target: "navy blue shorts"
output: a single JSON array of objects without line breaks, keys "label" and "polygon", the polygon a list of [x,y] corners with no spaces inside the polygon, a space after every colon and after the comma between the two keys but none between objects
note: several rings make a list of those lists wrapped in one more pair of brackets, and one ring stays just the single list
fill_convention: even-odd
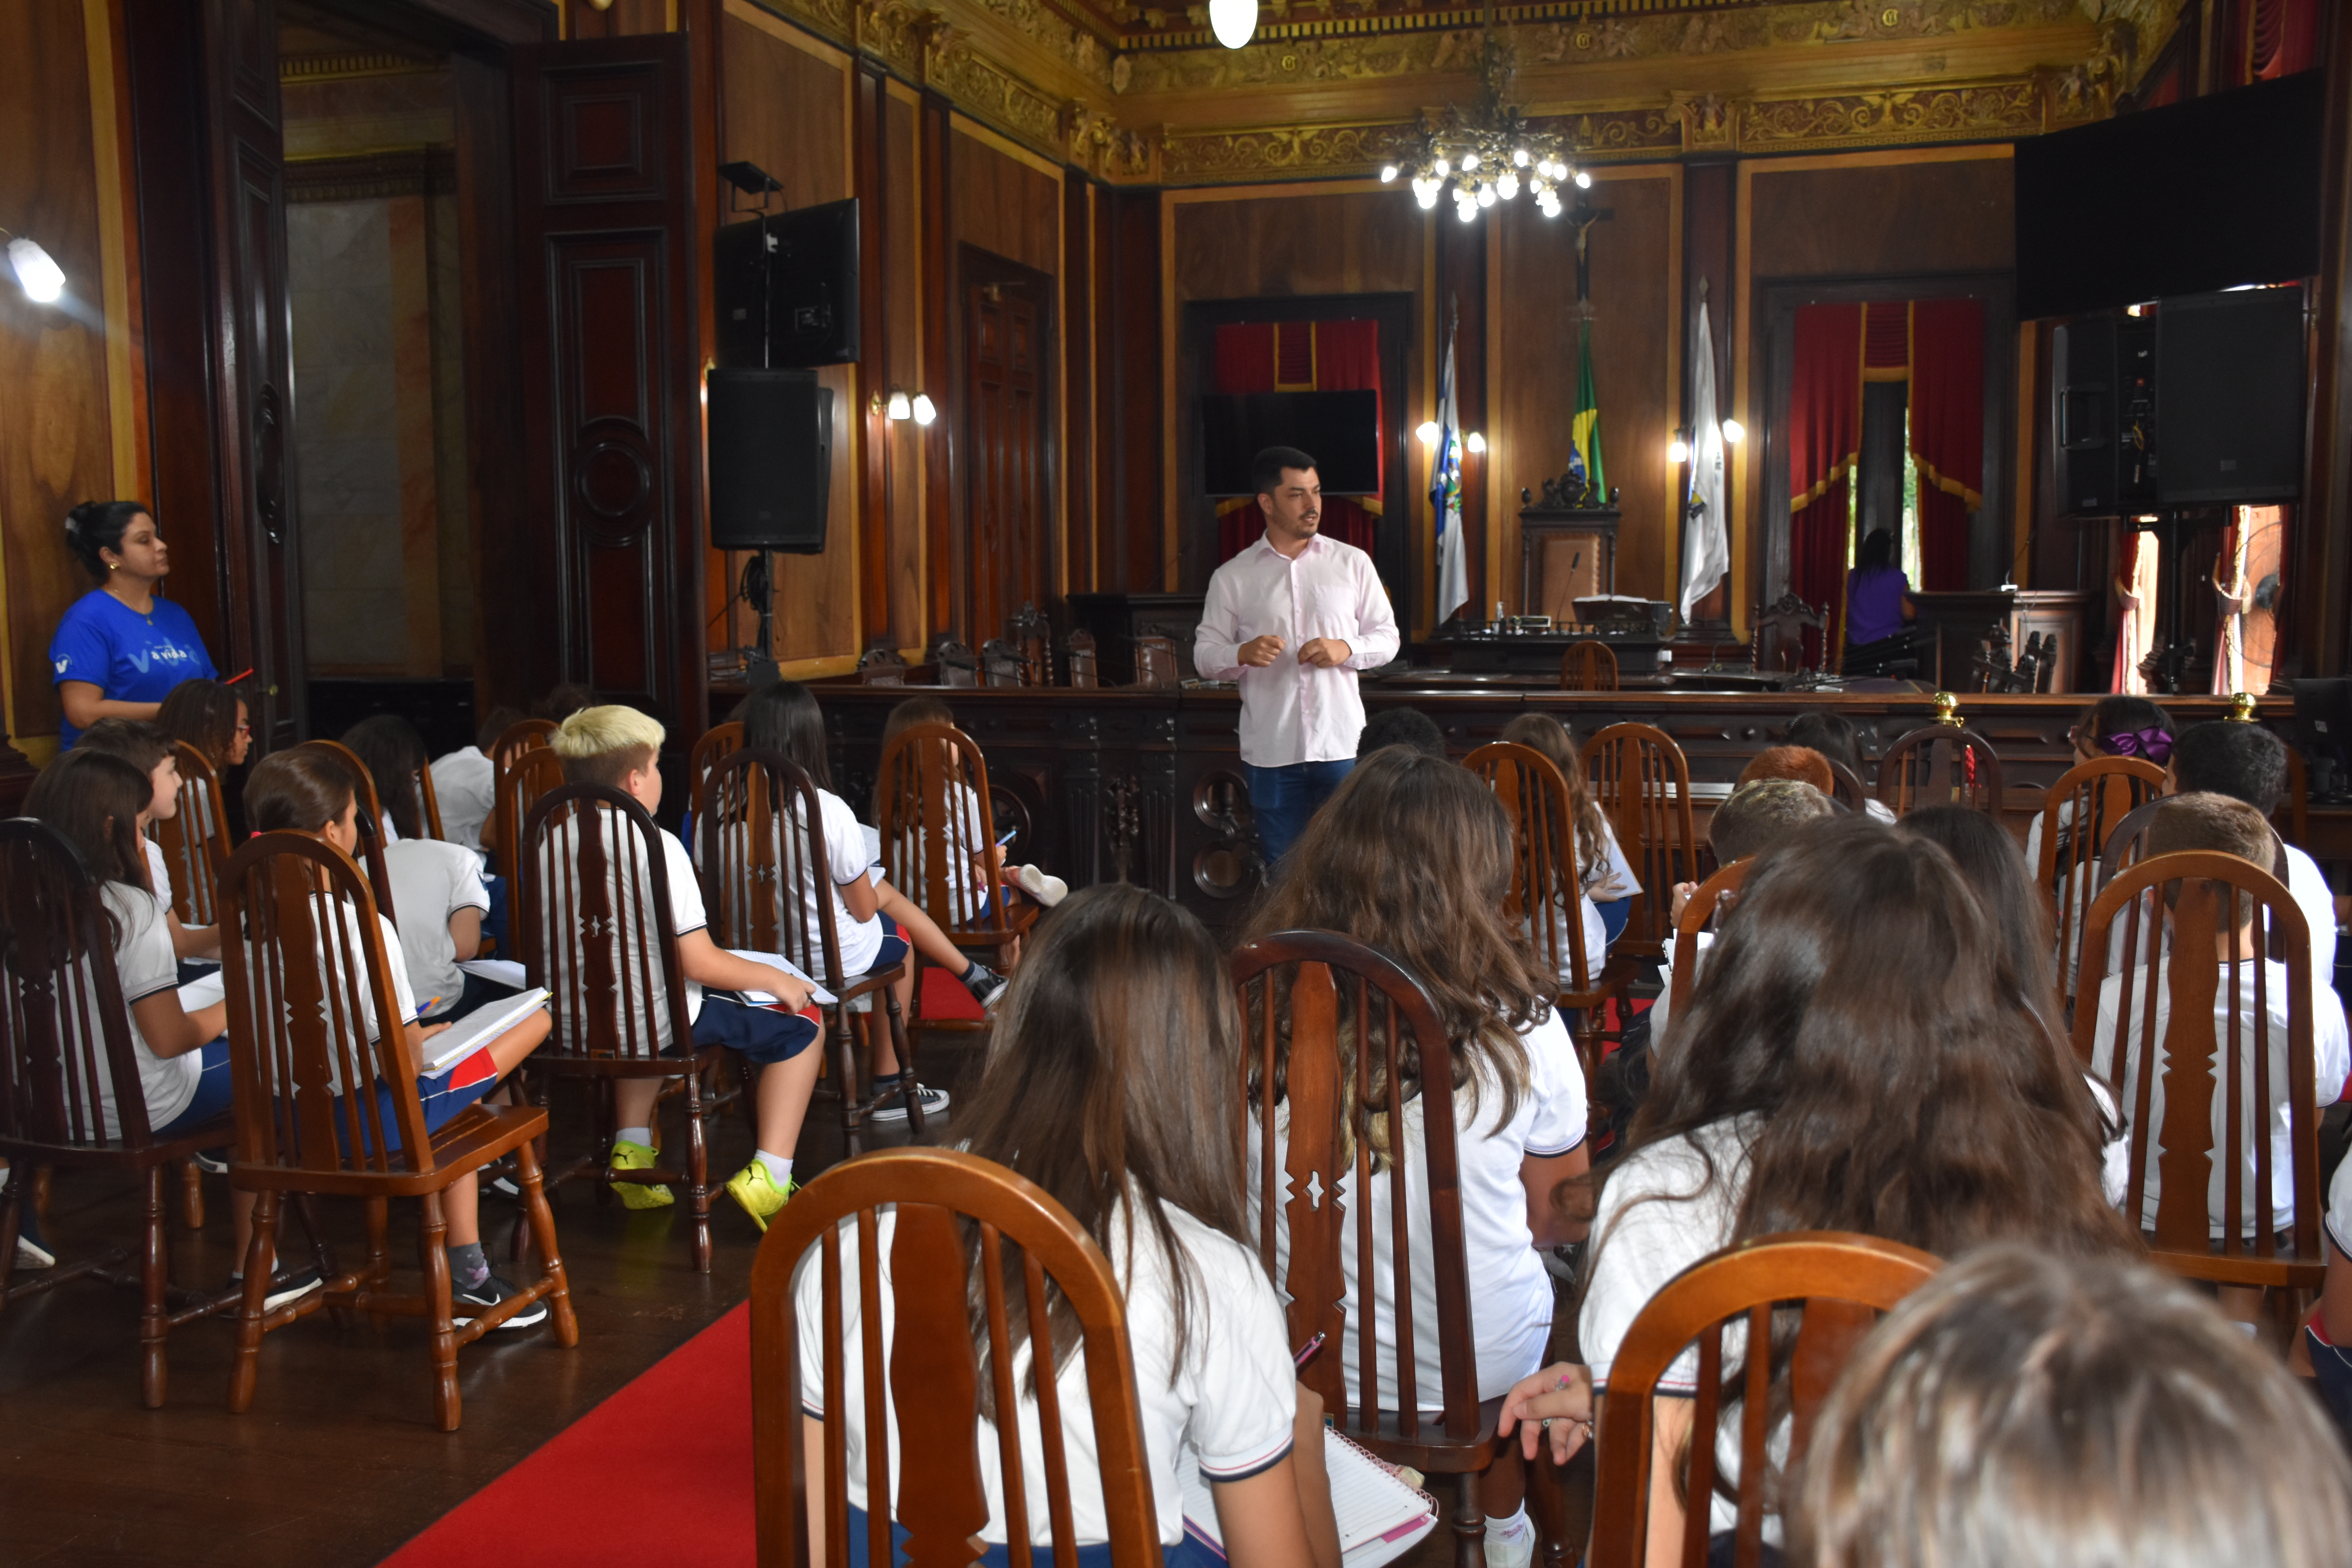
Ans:
[{"label": "navy blue shorts", "polygon": [[186,1107],[168,1122],[151,1131],[156,1140],[179,1136],[226,1112],[231,1104],[232,1093],[227,1041],[226,1036],[204,1044],[200,1048],[202,1067],[194,1097]]},{"label": "navy blue shorts", "polygon": [[[1201,1542],[1188,1530],[1176,1544],[1162,1546],[1164,1568],[1223,1568],[1225,1557]],[[848,1508],[847,1544],[849,1568],[868,1568],[868,1517],[866,1511],[853,1505]],[[1076,1553],[1077,1568],[1112,1568],[1112,1552],[1108,1543],[1079,1544]],[[987,1542],[975,1568],[1010,1568],[1011,1557],[1005,1543]],[[891,1525],[894,1568],[901,1568],[909,1561],[905,1546],[910,1532],[894,1521]],[[1053,1560],[1050,1547],[1033,1552],[1033,1561],[1047,1563]]]},{"label": "navy blue shorts", "polygon": [[[415,1083],[427,1133],[436,1131],[460,1111],[482,1099],[498,1083],[499,1076],[488,1048],[476,1050],[440,1077],[419,1075]],[[369,1127],[345,1097],[336,1097],[335,1114],[339,1146],[348,1157],[354,1139],[370,1153],[373,1152]],[[379,1079],[376,1085],[376,1110],[388,1152],[398,1152],[402,1146],[390,1086]]]},{"label": "navy blue shorts", "polygon": [[884,938],[877,955],[865,972],[868,975],[903,963],[911,950],[905,930],[886,913],[876,916],[884,926]]},{"label": "navy blue shorts", "polygon": [[746,1004],[734,993],[706,990],[701,1008],[691,1028],[695,1046],[720,1045],[740,1053],[751,1061],[761,1066],[791,1059],[819,1038],[823,1030],[814,1005],[801,1013],[784,1013],[770,1005]]}]

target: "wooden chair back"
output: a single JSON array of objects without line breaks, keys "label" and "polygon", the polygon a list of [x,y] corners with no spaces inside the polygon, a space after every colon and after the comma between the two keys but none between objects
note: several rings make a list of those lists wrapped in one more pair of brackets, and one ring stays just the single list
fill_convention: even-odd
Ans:
[{"label": "wooden chair back", "polygon": [[1627,722],[1606,726],[1589,739],[1580,752],[1589,784],[1642,883],[1614,951],[1632,958],[1662,958],[1671,932],[1669,891],[1675,881],[1694,877],[1698,865],[1687,760],[1678,744],[1664,731],[1645,724]]},{"label": "wooden chair back", "polygon": [[1559,676],[1559,689],[1577,691],[1614,691],[1619,689],[1619,667],[1613,649],[1604,643],[1591,638],[1574,642],[1563,652]]},{"label": "wooden chair back", "polygon": [[359,861],[364,868],[378,908],[388,919],[398,920],[383,852],[383,829],[386,819],[370,769],[355,752],[337,741],[320,739],[300,742],[299,746],[331,757],[352,775],[357,807],[356,821],[359,836]]},{"label": "wooden chair back", "polygon": [[1716,916],[1719,902],[1727,897],[1736,900],[1752,862],[1752,857],[1740,858],[1718,868],[1695,890],[1675,927],[1667,1014],[1670,1022],[1684,1018],[1693,987],[1698,951],[1697,937]]},{"label": "wooden chair back", "polygon": [[336,847],[309,833],[276,831],[256,835],[236,851],[223,870],[222,906],[224,931],[243,933],[222,942],[238,1163],[285,1167],[328,1177],[430,1171],[434,1161],[415,1081],[419,1068],[410,1050],[374,897],[356,863]]},{"label": "wooden chair back", "polygon": [[706,819],[709,809],[706,788],[711,772],[720,761],[743,748],[746,743],[745,726],[738,721],[717,724],[697,740],[689,755],[689,804],[698,826]]},{"label": "wooden chair back", "polygon": [[1097,638],[1090,632],[1079,629],[1072,632],[1066,640],[1066,658],[1070,687],[1075,689],[1095,689],[1100,687]]},{"label": "wooden chair back", "polygon": [[951,724],[926,723],[908,726],[887,743],[881,757],[877,794],[882,863],[886,877],[947,932],[1010,931],[1006,900],[987,882],[975,884],[971,874],[973,855],[995,845],[997,828],[984,755],[971,737]]},{"label": "wooden chair back", "polygon": [[2066,983],[2084,916],[2099,889],[2096,862],[2110,831],[2136,810],[2159,797],[2165,784],[2165,770],[2143,758],[2111,756],[2079,763],[2063,773],[2050,791],[2042,813],[2036,884],[2049,910],[2062,963],[2062,984]]},{"label": "wooden chair back", "polygon": [[[1049,1279],[1077,1317],[1111,1556],[1118,1563],[1157,1563],[1160,1552],[1124,1300],[1107,1257],[1060,1204],[1018,1173],[956,1149],[910,1148],[866,1154],[834,1166],[794,1196],[760,1245],[750,1289],[758,1563],[764,1568],[845,1568],[849,1561],[848,1413],[858,1412],[867,1502],[867,1563],[891,1562],[893,1521],[908,1531],[908,1558],[919,1564],[972,1563],[988,1514],[981,1462],[980,1379],[990,1378],[995,1431],[1012,1568],[1032,1568],[1045,1558],[1029,1542],[1030,1493],[1042,1483],[1053,1528],[1052,1561],[1076,1563],[1070,1468],[1055,1379],[1037,1379],[1034,1409],[1021,1408],[1004,1260],[1017,1248],[1025,1321],[1045,1322]],[[795,1273],[814,1247],[822,1368],[803,1369]],[[803,1477],[822,1475],[824,1549],[821,1559],[808,1548]],[[885,1343],[878,1287],[884,1209],[890,1209],[889,1267],[893,1332]],[[823,1455],[804,1451],[803,1387],[823,1389]],[[973,1325],[967,1229],[975,1239],[984,1331]],[[1024,1462],[1024,1434],[1040,1445],[1043,1477]]]},{"label": "wooden chair back", "polygon": [[1801,669],[1805,664],[1803,637],[1809,628],[1823,642],[1822,662],[1826,663],[1828,618],[1824,609],[1815,609],[1790,590],[1770,605],[1754,605],[1749,650],[1749,671],[1777,673],[1783,669]]},{"label": "wooden chair back", "polygon": [[1855,772],[1839,760],[1824,756],[1833,780],[1832,797],[1850,812],[1858,814],[1865,812],[1869,793]]},{"label": "wooden chair back", "polygon": [[[1291,1343],[1323,1333],[1327,1350],[1298,1373],[1342,1432],[1367,1442],[1421,1439],[1423,1412],[1441,1412],[1437,1436],[1465,1441],[1476,1433],[1480,1415],[1462,1217],[1453,1097],[1453,1047],[1421,982],[1384,954],[1335,932],[1290,930],[1245,944],[1231,957],[1244,1041],[1232,1134],[1245,1163],[1253,1121],[1260,1135],[1252,1182],[1262,1259],[1286,1294]],[[1408,1209],[1391,1173],[1391,1268],[1379,1265],[1372,1222],[1374,1118],[1400,1131],[1413,1090],[1421,1100],[1422,1146],[1395,1155],[1423,1162],[1427,1176],[1431,1257],[1415,1263]],[[1442,1387],[1416,1386],[1415,1275],[1433,1280]],[[1383,1292],[1393,1302],[1395,1389],[1392,1408],[1381,1400],[1375,1300]],[[1342,1247],[1354,1247],[1356,1292],[1350,1299]],[[1287,1236],[1287,1269],[1280,1261],[1277,1211]],[[1339,1193],[1351,1175],[1353,1215]],[[1286,1118],[1286,1138],[1273,1132]]]},{"label": "wooden chair back", "polygon": [[1462,764],[1481,777],[1514,822],[1513,882],[1506,901],[1506,918],[1526,922],[1546,975],[1569,976],[1572,991],[1591,991],[1601,955],[1586,952],[1581,910],[1582,898],[1569,787],[1559,767],[1540,752],[1517,742],[1496,742],[1474,749]]},{"label": "wooden chair back", "polygon": [[[103,898],[78,849],[58,829],[36,818],[0,819],[0,1152],[29,1168],[64,1155],[101,1150],[137,1151],[150,1143],[149,1123]],[[119,1131],[107,1133],[101,1096],[111,1084]]]},{"label": "wooden chair back", "polygon": [[429,763],[420,765],[415,772],[421,816],[427,837],[436,840],[448,841],[437,802],[437,795]]},{"label": "wooden chair back", "polygon": [[1136,689],[1165,689],[1176,688],[1181,680],[1175,641],[1163,635],[1144,635],[1135,638]]},{"label": "wooden chair back", "polygon": [[173,885],[173,907],[184,927],[216,925],[219,868],[229,853],[230,833],[219,776],[201,751],[185,742],[173,742],[181,779],[175,816],[156,821],[154,828]]},{"label": "wooden chair back", "polygon": [[990,638],[981,647],[983,682],[989,688],[1019,688],[1029,684],[1030,666],[1015,645],[1006,639]]},{"label": "wooden chair back", "polygon": [[[1653,1473],[1654,1394],[1660,1379],[1695,1340],[1700,1362],[1681,1496],[1687,1500],[1678,1558],[1686,1566],[1723,1560],[1710,1555],[1711,1501],[1717,1492],[1717,1436],[1724,1415],[1727,1376],[1738,1379],[1738,1512],[1729,1560],[1739,1568],[1754,1568],[1764,1559],[1763,1527],[1769,1481],[1776,1354],[1748,1354],[1749,1347],[1773,1344],[1777,1314],[1801,1307],[1803,1315],[1786,1361],[1788,1404],[1794,1407],[1789,1464],[1801,1460],[1817,1407],[1878,1315],[1895,1307],[1941,1268],[1937,1257],[1898,1243],[1844,1232],[1799,1232],[1759,1238],[1705,1258],[1666,1283],[1633,1321],[1612,1364],[1599,1417],[1591,1568],[1633,1568],[1645,1561],[1650,1487],[1673,1483]],[[1739,1328],[1744,1337],[1726,1353],[1726,1329]]]},{"label": "wooden chair back", "polygon": [[1915,809],[1931,805],[1961,805],[1997,816],[2002,807],[2001,765],[1990,742],[1977,731],[1961,725],[1935,722],[1912,730],[1888,746],[1879,761],[1876,798],[1901,817]]},{"label": "wooden chair back", "polygon": [[[2326,1270],[2319,1248],[2320,1189],[2309,930],[2302,911],[2281,879],[2233,856],[2200,851],[2147,857],[2112,877],[2092,905],[2085,923],[2082,980],[2074,1018],[2073,1043],[2085,1068],[2109,1083],[2130,1132],[2130,1163],[2125,1214],[2152,1234],[2150,1251],[2159,1263],[2191,1277],[2229,1283],[2317,1289]],[[2286,1089],[2294,1203],[2291,1256],[2281,1257],[2273,1221],[2274,1090]],[[2279,951],[2286,977],[2284,1037],[2270,1017],[2274,981],[2263,958]],[[2246,944],[2229,916],[2239,894],[2253,900],[2255,927]],[[2161,1179],[2153,1215],[2146,1201],[2150,1169]],[[2214,1163],[2221,1163],[2219,1205],[2212,1193]]]},{"label": "wooden chair back", "polygon": [[510,910],[520,878],[520,842],[526,816],[541,799],[563,784],[562,762],[546,745],[530,745],[508,753],[502,744],[501,755],[508,759],[495,763],[492,814],[497,867],[508,888]]},{"label": "wooden chair back", "polygon": [[526,719],[515,722],[501,732],[492,747],[491,761],[502,766],[522,752],[546,746],[558,725],[554,721],[541,719]]},{"label": "wooden chair back", "polygon": [[[712,939],[722,947],[782,954],[837,994],[845,985],[817,788],[805,773],[779,753],[748,749],[731,752],[719,761],[705,782],[704,803],[698,813],[696,850]],[[810,889],[824,889],[814,922],[808,913]]]},{"label": "wooden chair back", "polygon": [[951,639],[943,639],[934,647],[933,654],[937,685],[956,688],[971,688],[979,685],[979,659],[968,647]]},{"label": "wooden chair back", "polygon": [[664,848],[658,830],[636,801],[616,787],[582,784],[552,788],[531,805],[517,840],[524,873],[510,892],[516,912],[510,926],[530,985],[547,988],[554,1026],[540,1056],[653,1062],[672,1043],[685,1048],[691,1037]]}]

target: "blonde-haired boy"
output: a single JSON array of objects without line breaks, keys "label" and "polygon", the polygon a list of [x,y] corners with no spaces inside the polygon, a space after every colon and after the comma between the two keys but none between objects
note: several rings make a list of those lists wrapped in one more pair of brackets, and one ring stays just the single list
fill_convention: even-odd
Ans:
[{"label": "blonde-haired boy", "polygon": [[[703,898],[688,855],[674,833],[657,828],[694,1046],[725,1045],[761,1067],[756,1091],[757,1148],[753,1160],[724,1184],[762,1231],[793,1193],[792,1157],[819,1070],[821,1053],[808,1049],[822,1035],[806,982],[772,966],[746,960],[715,945],[709,933]],[[650,816],[658,809],[663,788],[656,760],[667,731],[657,721],[631,708],[606,705],[584,708],[562,721],[550,740],[568,783],[603,784],[627,794]],[[656,1163],[650,1131],[660,1079],[625,1077],[614,1082],[617,1131],[610,1164],[615,1173],[648,1169]],[[631,1208],[660,1207],[675,1201],[666,1185],[625,1181],[614,1187]],[[757,990],[777,996],[776,1007],[746,1005],[737,993]],[[687,1042],[659,1041],[665,1052],[686,1053]],[[650,997],[654,1016],[666,1019],[665,997]],[[603,940],[623,941],[616,931]]]}]

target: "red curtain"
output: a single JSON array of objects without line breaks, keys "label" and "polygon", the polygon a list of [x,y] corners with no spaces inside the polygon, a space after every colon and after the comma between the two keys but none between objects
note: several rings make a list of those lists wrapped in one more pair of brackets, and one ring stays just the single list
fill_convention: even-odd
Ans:
[{"label": "red curtain", "polygon": [[2269,79],[2311,68],[2319,64],[2320,0],[2252,0],[2249,28],[2247,66],[2252,79]]},{"label": "red curtain", "polygon": [[1967,586],[1969,513],[1982,506],[1983,438],[1983,306],[1977,299],[1950,299],[1913,301],[1909,426],[1911,451],[1918,465],[1923,591],[1959,591]]},{"label": "red curtain", "polygon": [[[1374,391],[1381,431],[1386,431],[1385,410],[1381,405],[1377,321],[1353,321],[1234,323],[1218,328],[1214,351],[1214,391],[1229,395],[1282,391]],[[1373,547],[1375,521],[1382,512],[1381,497],[1326,497],[1320,532],[1368,551]],[[1263,531],[1263,518],[1255,498],[1232,498],[1219,502],[1219,562],[1226,561],[1255,541]],[[1385,445],[1382,441],[1381,480],[1384,488]]]},{"label": "red curtain", "polygon": [[[1864,309],[1859,303],[1802,306],[1796,313],[1789,449],[1790,507],[1790,588],[1809,605],[1833,606],[1834,624],[1841,625],[1850,518],[1847,480],[1858,455],[1861,429]],[[1806,632],[1808,661],[1819,658],[1818,633]]]}]

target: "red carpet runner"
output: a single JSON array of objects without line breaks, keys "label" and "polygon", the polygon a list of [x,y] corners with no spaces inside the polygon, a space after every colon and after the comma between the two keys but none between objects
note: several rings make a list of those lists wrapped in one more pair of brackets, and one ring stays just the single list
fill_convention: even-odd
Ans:
[{"label": "red carpet runner", "polygon": [[581,1568],[670,1562],[716,1568],[751,1563],[755,1551],[749,1363],[749,1303],[738,1307],[644,1373],[388,1558],[384,1568],[472,1568],[486,1563],[507,1568]]}]

